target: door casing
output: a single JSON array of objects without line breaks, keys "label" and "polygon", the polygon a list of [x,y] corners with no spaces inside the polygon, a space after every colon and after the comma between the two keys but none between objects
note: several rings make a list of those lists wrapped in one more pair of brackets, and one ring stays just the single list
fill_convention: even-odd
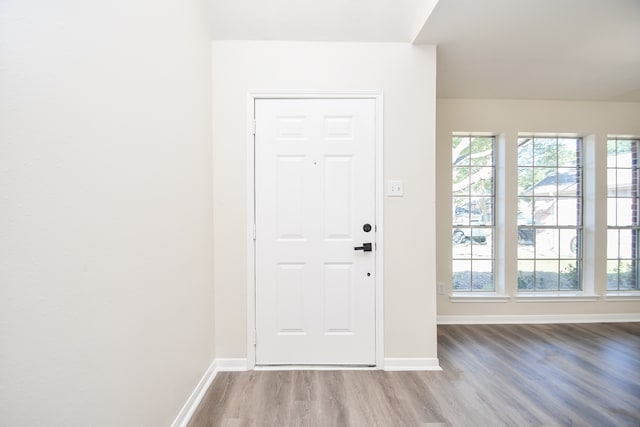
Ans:
[{"label": "door casing", "polygon": [[[383,181],[383,95],[382,91],[314,92],[305,91],[249,91],[247,95],[246,138],[247,203],[246,222],[246,252],[247,314],[247,369],[277,369],[271,367],[257,367],[255,362],[256,358],[256,295],[255,217],[255,150],[254,146],[255,138],[254,131],[255,103],[256,99],[374,99],[376,104],[375,155],[375,223],[377,227],[376,239],[377,247],[375,254],[376,271],[375,278],[375,293],[376,297],[375,310],[375,323],[376,334],[375,339],[376,369],[384,369],[383,296],[383,254],[384,250],[383,203],[384,190]],[[331,366],[330,369],[339,369],[339,367]],[[322,370],[328,367],[317,367]],[[282,370],[282,366],[276,368]]]}]

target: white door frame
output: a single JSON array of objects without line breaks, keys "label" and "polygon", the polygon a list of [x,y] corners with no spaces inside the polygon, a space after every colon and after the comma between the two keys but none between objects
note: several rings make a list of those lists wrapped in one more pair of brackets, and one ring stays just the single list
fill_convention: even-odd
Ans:
[{"label": "white door frame", "polygon": [[247,173],[246,252],[247,268],[246,272],[247,294],[247,369],[256,369],[256,294],[255,217],[255,161],[254,136],[255,100],[260,99],[374,99],[376,103],[375,156],[375,223],[377,227],[376,240],[377,248],[375,252],[376,273],[375,278],[375,345],[376,369],[384,370],[383,299],[383,233],[383,194],[383,91],[314,92],[304,91],[248,91],[247,96],[246,139],[246,167]]}]

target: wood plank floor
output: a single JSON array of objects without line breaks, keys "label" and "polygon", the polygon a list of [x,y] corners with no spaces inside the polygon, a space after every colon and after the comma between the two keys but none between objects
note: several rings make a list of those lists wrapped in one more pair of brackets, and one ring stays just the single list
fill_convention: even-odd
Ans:
[{"label": "wood plank floor", "polygon": [[323,371],[255,371],[218,374],[193,417],[189,427],[218,426],[457,426],[465,427],[576,426],[640,426],[640,323],[533,325],[455,325],[438,327],[439,358],[443,372]]}]

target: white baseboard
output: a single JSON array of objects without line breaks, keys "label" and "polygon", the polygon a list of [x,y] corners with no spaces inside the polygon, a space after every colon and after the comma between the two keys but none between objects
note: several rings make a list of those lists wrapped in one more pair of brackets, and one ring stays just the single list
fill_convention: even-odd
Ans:
[{"label": "white baseboard", "polygon": [[[201,401],[217,374],[221,372],[246,371],[248,362],[246,358],[231,358],[227,359],[215,359],[211,364],[182,408],[171,425],[173,427],[186,427],[191,419]],[[442,370],[439,365],[438,358],[384,358],[384,371],[426,371],[430,370],[437,371]]]},{"label": "white baseboard", "polygon": [[465,324],[537,324],[560,323],[603,323],[626,322],[640,322],[640,313],[610,313],[606,314],[573,314],[569,315],[565,314],[559,315],[443,315],[437,316],[437,323],[440,325]]},{"label": "white baseboard", "polygon": [[245,358],[228,358],[226,359],[216,359],[216,362],[219,372],[224,372],[247,371],[247,366],[248,360]]},{"label": "white baseboard", "polygon": [[219,371],[216,361],[215,359],[209,367],[191,394],[173,422],[171,426],[174,427],[186,427],[209,387]]},{"label": "white baseboard", "polygon": [[247,359],[215,359],[211,364],[201,379],[183,407],[178,414],[171,426],[174,427],[186,427],[205,394],[216,376],[220,372],[247,371]]},{"label": "white baseboard", "polygon": [[384,371],[438,371],[442,370],[440,367],[438,358],[384,358]]}]

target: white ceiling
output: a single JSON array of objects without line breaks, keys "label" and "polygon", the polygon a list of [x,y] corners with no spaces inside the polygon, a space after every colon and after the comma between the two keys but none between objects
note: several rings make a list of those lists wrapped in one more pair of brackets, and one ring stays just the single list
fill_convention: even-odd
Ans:
[{"label": "white ceiling", "polygon": [[501,98],[640,101],[640,0],[440,0],[415,42],[438,44],[438,97],[459,98]]},{"label": "white ceiling", "polygon": [[438,71],[437,89],[439,98],[487,98],[640,101],[640,0],[321,0],[209,0],[213,39],[316,41],[409,42],[438,45]]},{"label": "white ceiling", "polygon": [[227,40],[278,40],[301,41],[349,41],[372,42],[407,42],[412,40],[424,23],[430,10],[419,13],[437,0],[209,0],[211,24],[214,39]]}]

